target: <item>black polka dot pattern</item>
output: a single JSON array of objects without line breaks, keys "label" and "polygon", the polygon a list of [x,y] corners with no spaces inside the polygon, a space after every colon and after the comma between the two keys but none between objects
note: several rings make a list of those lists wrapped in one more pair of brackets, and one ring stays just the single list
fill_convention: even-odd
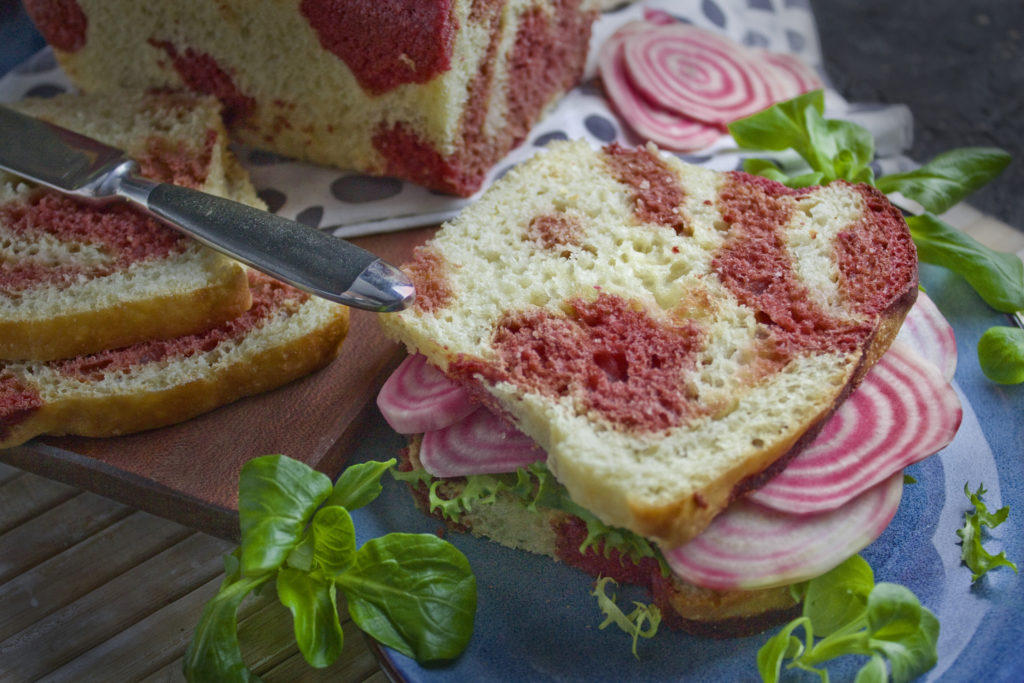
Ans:
[{"label": "black polka dot pattern", "polygon": [[267,188],[258,191],[258,195],[267,206],[268,210],[273,213],[277,213],[283,206],[286,202],[287,198],[285,194],[279,190]]},{"label": "black polka dot pattern", "polygon": [[726,25],[726,15],[716,2],[712,0],[704,0],[701,8],[704,15],[713,25],[724,29]]},{"label": "black polka dot pattern", "polygon": [[534,139],[533,144],[536,147],[543,147],[553,141],[560,140],[567,140],[568,136],[564,131],[558,130],[541,134],[536,138]]},{"label": "black polka dot pattern", "polygon": [[330,189],[332,196],[342,202],[359,204],[384,200],[398,195],[402,190],[402,182],[394,178],[386,177],[376,177],[364,175],[351,175],[340,177],[330,185]]},{"label": "black polka dot pattern", "polygon": [[606,143],[614,141],[617,136],[617,127],[609,118],[591,113],[584,121],[584,125],[588,132],[600,141]]},{"label": "black polka dot pattern", "polygon": [[295,219],[298,222],[313,228],[319,228],[323,217],[324,211],[323,206],[311,206],[298,213]]}]

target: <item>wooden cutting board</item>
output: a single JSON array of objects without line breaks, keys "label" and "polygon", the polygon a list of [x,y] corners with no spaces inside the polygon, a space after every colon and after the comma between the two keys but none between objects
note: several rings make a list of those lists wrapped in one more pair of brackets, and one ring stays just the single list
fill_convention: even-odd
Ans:
[{"label": "wooden cutting board", "polygon": [[[114,438],[46,437],[15,448],[0,451],[0,459],[19,468],[96,493],[226,539],[238,540],[237,489],[239,468],[251,457],[281,452],[335,478],[359,438],[360,426],[375,408],[373,398],[388,373],[401,358],[399,345],[384,338],[372,312],[351,310],[350,330],[337,360],[319,372],[268,393],[250,397],[175,426]],[[409,258],[413,249],[433,233],[434,227],[351,240],[390,262],[400,264]]]}]

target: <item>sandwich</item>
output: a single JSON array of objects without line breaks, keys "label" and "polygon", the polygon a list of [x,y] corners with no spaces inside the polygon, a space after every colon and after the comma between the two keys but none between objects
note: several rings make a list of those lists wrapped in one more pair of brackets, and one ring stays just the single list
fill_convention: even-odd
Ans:
[{"label": "sandwich", "polygon": [[[420,506],[455,528],[561,560],[591,573],[646,587],[669,625],[696,633],[726,636],[758,632],[798,608],[787,586],[823,573],[876,539],[895,513],[902,492],[902,467],[944,447],[959,425],[959,404],[943,373],[894,338],[918,297],[916,252],[902,215],[875,188],[843,182],[797,190],[741,172],[717,172],[684,163],[650,145],[634,148],[556,143],[510,172],[417,251],[406,267],[419,292],[413,308],[380,317],[385,333],[404,344],[410,355],[382,388],[377,405],[396,431],[410,435],[403,474]],[[865,382],[892,383],[929,394],[929,399],[894,408],[926,428],[913,436],[880,433],[901,421],[884,420],[873,426],[876,443],[900,447],[853,450],[837,435],[836,420],[872,393],[854,392]],[[923,404],[936,405],[937,415],[914,414]]]}]

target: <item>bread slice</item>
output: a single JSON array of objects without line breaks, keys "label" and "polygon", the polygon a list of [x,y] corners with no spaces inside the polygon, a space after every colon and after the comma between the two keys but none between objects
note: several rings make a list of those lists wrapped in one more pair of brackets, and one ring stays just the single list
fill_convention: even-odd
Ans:
[{"label": "bread slice", "polygon": [[644,589],[661,612],[663,621],[671,628],[706,637],[738,637],[758,633],[775,624],[795,616],[799,609],[787,586],[760,590],[715,591],[690,584],[670,571],[664,571],[655,557],[631,554],[627,549],[612,547],[603,540],[591,538],[585,519],[531,500],[530,505],[506,489],[479,501],[453,519],[431,504],[431,486],[435,497],[447,500],[457,499],[466,490],[465,478],[435,479],[423,472],[417,457],[421,436],[415,435],[400,463],[418,508],[439,520],[455,531],[489,539],[510,548],[544,555],[596,577],[610,577],[619,583],[635,585]]},{"label": "bread slice", "polygon": [[348,329],[348,308],[305,293],[251,270],[247,275],[254,304],[243,314],[207,331],[168,340],[155,340],[69,359],[50,361],[12,361],[0,363],[0,448],[12,447],[41,434],[59,435],[112,436],[174,424],[243,397],[276,388],[326,365],[337,355]]},{"label": "bread slice", "polygon": [[891,342],[917,294],[917,255],[902,215],[874,188],[842,182],[800,190],[739,172],[720,173],[684,163],[649,146],[631,150],[614,145],[598,150],[580,142],[554,145],[511,172],[418,251],[406,268],[418,289],[414,308],[380,318],[386,332],[460,382],[538,443],[548,453],[547,464],[575,502],[609,525],[625,528],[669,548],[693,538],[736,497],[779,468],[813,436]]},{"label": "bread slice", "polygon": [[[182,235],[124,203],[91,204],[29,185],[10,175],[0,175],[0,358],[42,360],[65,358],[155,338],[169,338],[206,329],[240,314],[251,304],[244,270],[240,264]],[[245,172],[230,152],[218,102],[209,96],[123,93],[100,95],[67,94],[48,99],[28,99],[10,106],[118,147],[140,163],[143,174],[156,180],[192,187],[264,208]]]}]

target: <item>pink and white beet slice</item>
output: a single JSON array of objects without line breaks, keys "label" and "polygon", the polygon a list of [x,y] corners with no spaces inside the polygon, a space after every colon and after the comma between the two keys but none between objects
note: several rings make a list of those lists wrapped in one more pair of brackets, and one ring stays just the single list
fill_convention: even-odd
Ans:
[{"label": "pink and white beet slice", "polygon": [[768,88],[749,52],[729,39],[684,23],[657,25],[644,32],[632,32],[625,36],[623,53],[626,69],[635,87],[654,103],[667,110],[711,124],[725,124],[757,112],[771,105],[772,101]]},{"label": "pink and white beet slice", "polygon": [[813,443],[794,458],[783,471],[762,487],[747,495],[747,499],[766,507],[797,514],[811,514],[838,508],[865,490],[904,468],[944,448],[954,437],[962,419],[962,408],[957,394],[934,365],[923,359],[907,346],[897,341],[871,370],[861,385],[835,412]]},{"label": "pink and white beet slice", "polygon": [[445,427],[477,410],[479,406],[472,401],[466,391],[447,377],[439,370],[427,363],[426,357],[420,354],[414,354],[406,357],[385,382],[377,396],[376,402],[384,418],[395,431],[401,434],[415,434],[431,431]]},{"label": "pink and white beet slice", "polygon": [[423,435],[418,457],[423,468],[434,477],[453,477],[474,474],[492,474],[513,472],[517,469],[545,459],[546,454],[532,439],[508,424],[485,407],[480,409],[444,428],[428,432]]},{"label": "pink and white beet slice", "polygon": [[954,376],[957,362],[957,347],[953,329],[932,300],[923,292],[919,292],[917,300],[905,320],[897,336],[898,340],[908,345],[923,358],[937,367],[947,382],[951,382]]},{"label": "pink and white beet slice", "polygon": [[737,501],[711,523],[700,536],[680,547],[662,551],[665,559],[676,574],[694,585],[716,590],[752,590],[782,586],[819,576],[870,544],[887,528],[899,506],[903,484],[903,473],[895,473],[836,510],[809,515],[792,514],[764,507],[748,500]]},{"label": "pink and white beet slice", "polygon": [[646,22],[634,21],[623,26],[599,48],[598,61],[606,94],[620,115],[637,134],[665,149],[681,152],[691,152],[709,146],[724,134],[719,126],[703,123],[663,109],[653,104],[633,87],[627,76],[622,54],[624,41],[631,33],[648,30],[654,26]]}]

